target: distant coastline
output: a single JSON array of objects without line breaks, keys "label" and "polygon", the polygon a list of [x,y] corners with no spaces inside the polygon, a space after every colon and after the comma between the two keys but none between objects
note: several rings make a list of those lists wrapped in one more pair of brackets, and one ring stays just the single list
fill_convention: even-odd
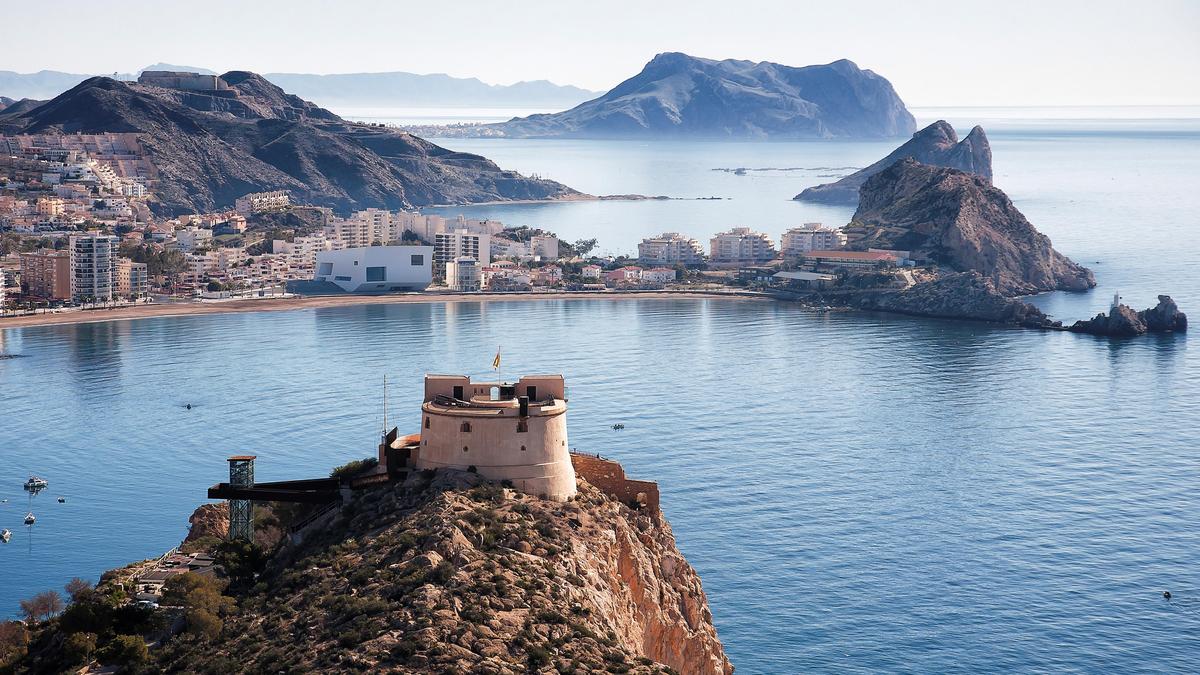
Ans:
[{"label": "distant coastline", "polygon": [[427,303],[488,302],[597,299],[604,300],[695,298],[753,299],[774,300],[772,295],[746,291],[688,290],[656,290],[652,291],[611,291],[479,293],[432,293],[385,295],[342,295],[178,303],[150,304],[116,308],[4,317],[0,317],[0,329],[107,322],[139,319],[180,317],[232,313],[284,311],[366,305]]}]

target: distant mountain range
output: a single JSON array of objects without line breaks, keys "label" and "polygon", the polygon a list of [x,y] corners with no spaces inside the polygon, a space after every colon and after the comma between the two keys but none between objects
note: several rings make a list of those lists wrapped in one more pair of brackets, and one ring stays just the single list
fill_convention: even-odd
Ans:
[{"label": "distant mountain range", "polygon": [[141,146],[158,172],[155,209],[167,213],[205,212],[229,206],[244,193],[271,190],[289,190],[297,201],[331,207],[342,213],[369,206],[396,209],[431,205],[510,200],[572,198],[580,194],[558,183],[503,170],[482,156],[452,151],[398,130],[347,122],[334,113],[288,93],[253,72],[233,71],[221,75],[234,92],[181,91],[94,76],[53,99],[29,108],[29,102],[19,102],[0,112],[0,134],[53,134],[123,132],[138,133]]},{"label": "distant mountain range", "polygon": [[858,204],[860,187],[870,178],[904,158],[914,159],[925,165],[953,168],[980,176],[990,183],[992,179],[992,156],[989,142],[982,127],[976,125],[961,142],[952,126],[944,120],[938,120],[913,135],[913,137],[884,158],[835,182],[807,188],[793,199],[801,201],[836,204]]},{"label": "distant mountain range", "polygon": [[[599,93],[568,85],[558,85],[544,80],[521,82],[510,85],[489,85],[475,78],[457,78],[442,74],[421,75],[403,72],[322,75],[287,73],[270,73],[262,76],[284,89],[325,106],[468,107],[505,107],[550,108],[569,107],[594,97]],[[0,95],[14,99],[50,99],[93,76],[52,71],[25,74],[0,70]],[[113,79],[134,80],[144,70],[163,70],[218,74],[205,68],[158,63],[144,68],[133,74],[113,73]]]},{"label": "distant mountain range", "polygon": [[845,138],[885,138],[909,135],[915,130],[915,120],[886,79],[845,59],[824,65],[793,67],[767,62],[704,59],[680,53],[662,53],[653,58],[641,72],[601,96],[560,113],[535,115],[486,126],[498,135],[517,137],[818,139]]}]

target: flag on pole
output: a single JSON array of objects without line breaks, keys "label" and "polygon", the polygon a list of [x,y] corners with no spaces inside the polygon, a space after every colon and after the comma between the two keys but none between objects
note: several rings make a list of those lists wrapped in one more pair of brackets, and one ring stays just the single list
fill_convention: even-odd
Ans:
[{"label": "flag on pole", "polygon": [[493,368],[499,370],[501,363],[501,354],[499,348],[498,348],[497,352],[494,358],[492,365]]}]

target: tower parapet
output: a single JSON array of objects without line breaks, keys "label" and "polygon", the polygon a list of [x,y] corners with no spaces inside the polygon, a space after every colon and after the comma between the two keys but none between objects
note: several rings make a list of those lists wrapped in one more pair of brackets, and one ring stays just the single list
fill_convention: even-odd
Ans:
[{"label": "tower parapet", "polygon": [[515,383],[491,382],[472,382],[468,376],[444,375],[426,375],[422,415],[420,445],[413,459],[414,466],[419,470],[445,468],[475,471],[489,480],[507,481],[521,491],[561,501],[567,500],[576,494],[575,475],[568,447],[566,420],[567,402],[563,377],[559,375],[524,376]]}]

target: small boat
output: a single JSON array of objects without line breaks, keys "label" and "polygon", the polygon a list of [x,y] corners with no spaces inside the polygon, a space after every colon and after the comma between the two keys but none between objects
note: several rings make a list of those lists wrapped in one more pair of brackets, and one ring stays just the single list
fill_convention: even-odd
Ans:
[{"label": "small boat", "polygon": [[59,496],[57,499],[58,503],[65,503],[66,501],[65,497]]},{"label": "small boat", "polygon": [[12,534],[9,529],[5,528],[0,533],[0,542],[7,543],[11,538]]},{"label": "small boat", "polygon": [[33,525],[36,520],[35,516],[30,512],[25,517],[23,522],[27,525]]},{"label": "small boat", "polygon": [[28,491],[35,491],[44,489],[48,486],[48,482],[44,479],[33,475],[31,475],[24,485],[24,489]]},{"label": "small boat", "polygon": [[618,424],[613,424],[611,428],[614,430],[621,430],[625,428],[625,425],[621,423],[616,423]]}]

